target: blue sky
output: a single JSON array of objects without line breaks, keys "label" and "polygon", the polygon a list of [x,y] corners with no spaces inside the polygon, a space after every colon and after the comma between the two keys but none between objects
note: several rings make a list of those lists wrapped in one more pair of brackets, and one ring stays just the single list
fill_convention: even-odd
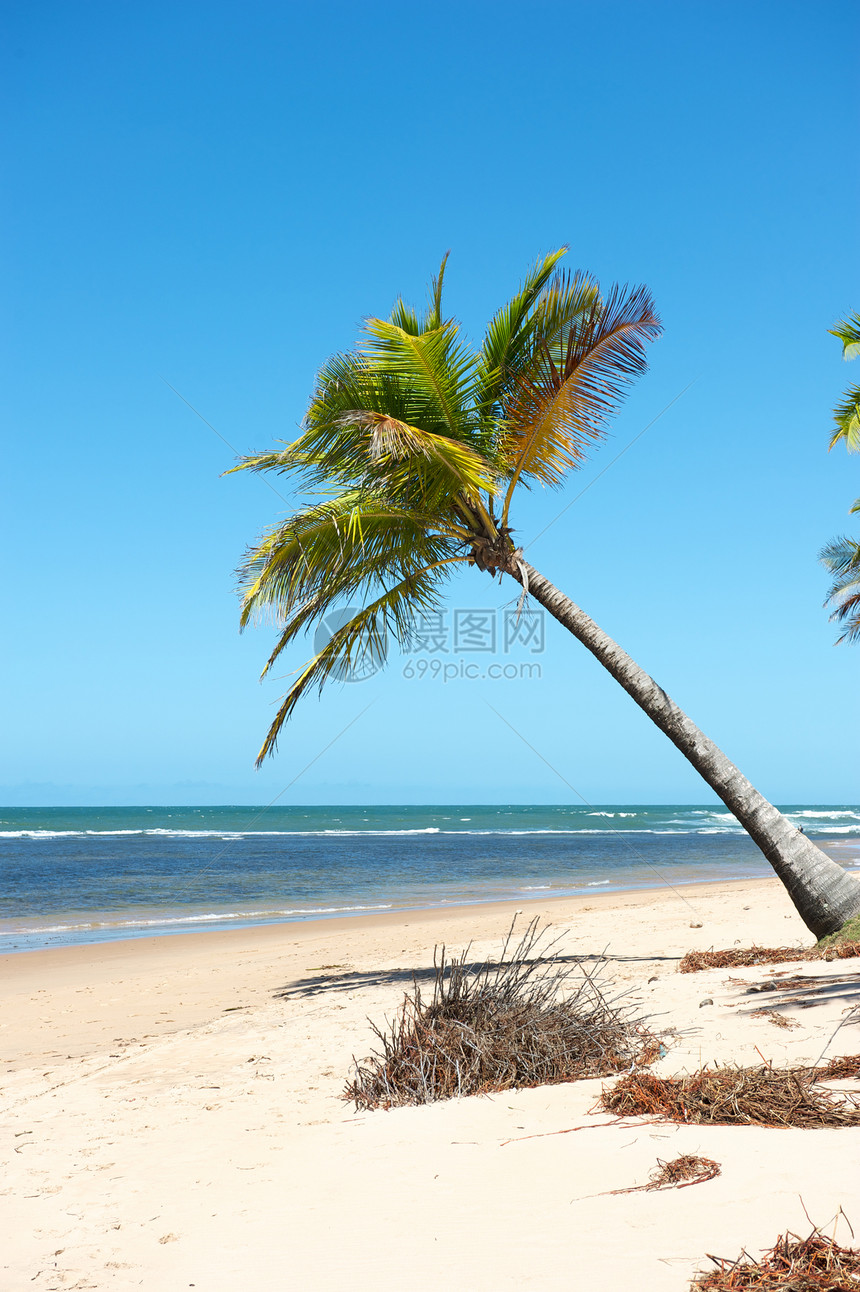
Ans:
[{"label": "blue sky", "polygon": [[[692,387],[529,550],[529,558],[611,632],[775,801],[857,802],[858,649],[833,647],[816,550],[851,523],[846,512],[858,489],[857,461],[826,450],[830,408],[851,374],[826,328],[858,303],[856,122],[848,111],[860,25],[853,2],[452,4],[35,4],[6,7],[5,315],[3,499],[4,623],[0,802],[13,803],[268,802],[369,703],[370,707],[287,792],[282,802],[565,802],[573,795],[486,707],[489,700],[589,802],[710,801],[712,796],[671,746],[576,642],[550,626],[539,680],[449,682],[403,678],[403,659],[361,685],[334,686],[300,709],[275,761],[256,774],[252,762],[283,684],[257,681],[272,633],[238,633],[233,573],[247,541],[286,509],[260,479],[221,476],[235,455],[163,382],[170,381],[240,453],[293,436],[319,363],[354,340],[360,317],[386,312],[399,292],[416,299],[449,247],[448,306],[474,336],[538,254],[570,242],[569,262],[610,281],[647,282],[666,330],[605,445],[563,494],[531,494],[515,520],[526,543],[691,381]],[[475,572],[452,587],[451,607],[497,609],[513,595]]]}]

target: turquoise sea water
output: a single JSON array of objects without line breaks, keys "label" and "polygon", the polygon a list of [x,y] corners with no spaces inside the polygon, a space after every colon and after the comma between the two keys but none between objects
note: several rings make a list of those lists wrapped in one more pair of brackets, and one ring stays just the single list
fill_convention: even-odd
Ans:
[{"label": "turquoise sea water", "polygon": [[[0,952],[194,930],[463,903],[651,887],[771,875],[770,867],[724,807],[687,805],[270,807],[0,808]],[[860,806],[789,805],[782,810],[837,860],[860,868]]]}]

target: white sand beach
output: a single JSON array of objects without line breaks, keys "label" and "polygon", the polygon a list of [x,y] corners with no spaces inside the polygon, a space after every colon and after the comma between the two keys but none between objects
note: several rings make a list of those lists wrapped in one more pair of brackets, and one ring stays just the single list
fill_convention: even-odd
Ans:
[{"label": "white sand beach", "polygon": [[[352,1058],[373,1048],[370,1025],[394,1012],[415,971],[430,965],[435,942],[483,955],[497,951],[515,907],[495,904],[136,940],[4,956],[0,1034],[5,1170],[0,1196],[2,1289],[144,1289],[148,1292],[341,1289],[428,1292],[432,1289],[681,1292],[709,1253],[726,1257],[767,1248],[786,1227],[804,1235],[843,1210],[860,1225],[860,1130],[792,1130],[619,1122],[594,1109],[602,1080],[515,1091],[416,1108],[358,1114],[340,1097]],[[680,1073],[710,1061],[813,1063],[860,996],[859,962],[804,963],[679,975],[678,958],[689,949],[812,943],[776,879],[530,903],[516,908],[565,930],[564,952],[607,957],[607,981],[633,990],[656,1028],[676,1030],[657,1072]],[[690,1188],[606,1196],[606,1192],[646,1182],[657,1160],[698,1153],[721,1163],[720,1177]],[[860,1051],[860,1019],[856,1014],[829,1043],[828,1056]],[[787,972],[805,982],[791,991],[748,995],[747,988]],[[785,1028],[756,1012],[764,1001],[795,1025]]]}]

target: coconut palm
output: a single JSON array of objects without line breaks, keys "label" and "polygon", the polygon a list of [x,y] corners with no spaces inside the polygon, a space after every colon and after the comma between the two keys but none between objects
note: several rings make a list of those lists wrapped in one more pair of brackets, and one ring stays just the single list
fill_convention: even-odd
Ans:
[{"label": "coconut palm", "polygon": [[294,474],[309,492],[309,500],[250,547],[240,576],[243,594],[242,625],[270,616],[281,630],[264,674],[292,641],[344,604],[361,606],[299,672],[277,711],[257,761],[272,753],[282,728],[302,696],[369,656],[382,657],[391,636],[406,645],[418,615],[440,608],[447,579],[463,565],[515,581],[588,648],[689,760],[751,835],[786,886],[806,924],[818,937],[835,930],[860,909],[860,883],[829,859],[767,802],[654,681],[577,606],[528,563],[513,537],[512,506],[519,489],[559,485],[602,434],[631,381],[645,370],[645,345],[659,334],[660,324],[647,289],[614,287],[603,293],[591,277],[558,270],[564,247],[533,266],[514,297],[491,319],[479,350],[468,346],[456,321],[442,315],[444,260],[426,309],[418,313],[399,300],[389,319],[367,319],[358,348],[330,359],[320,371],[299,439],[273,451],[249,457],[233,469]]},{"label": "coconut palm", "polygon": [[[821,562],[834,578],[825,601],[832,606],[831,620],[845,625],[836,642],[860,640],[860,543],[843,536],[828,543],[820,553]],[[860,451],[860,386],[856,385],[848,388],[839,404],[833,409],[835,428],[830,439],[830,448],[843,441],[849,453]],[[844,360],[860,356],[860,314],[856,314],[839,322],[830,332],[842,342]],[[860,513],[860,498],[850,508],[851,513]]]}]

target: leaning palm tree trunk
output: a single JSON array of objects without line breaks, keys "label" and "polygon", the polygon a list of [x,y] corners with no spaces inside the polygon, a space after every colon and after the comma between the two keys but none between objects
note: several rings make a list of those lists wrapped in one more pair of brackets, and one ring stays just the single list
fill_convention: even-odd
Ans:
[{"label": "leaning palm tree trunk", "polygon": [[860,912],[860,882],[829,858],[757,791],[719,748],[705,736],[658,684],[609,637],[581,609],[517,554],[507,569],[553,617],[573,634],[600,662],[693,765],[747,831],[784,884],[802,919],[818,939],[839,929],[850,918]]}]

